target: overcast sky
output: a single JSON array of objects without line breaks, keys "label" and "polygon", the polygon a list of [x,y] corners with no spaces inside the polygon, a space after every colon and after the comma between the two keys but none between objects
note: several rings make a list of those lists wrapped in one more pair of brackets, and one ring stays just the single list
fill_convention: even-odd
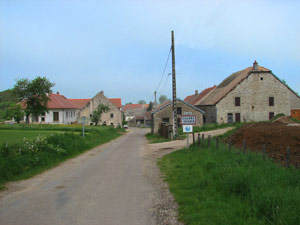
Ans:
[{"label": "overcast sky", "polygon": [[103,89],[105,95],[110,98],[122,98],[122,104],[143,99],[147,101],[153,100],[153,92],[157,89],[158,95],[164,94],[171,98],[171,79],[168,75],[171,71],[171,57],[168,63],[166,71],[158,89],[171,44],[171,30],[175,31],[175,42],[177,85],[177,96],[182,99],[198,90],[202,90],[220,82],[232,73],[253,65],[253,61],[257,60],[260,65],[272,70],[275,75],[284,80],[296,91],[300,93],[300,1],[294,0],[244,0],[229,1],[215,0],[183,0],[96,0],[0,0],[0,91],[14,87],[16,79],[23,78],[33,79],[37,76],[44,76],[56,84],[53,90],[59,92],[69,98],[90,98]]}]

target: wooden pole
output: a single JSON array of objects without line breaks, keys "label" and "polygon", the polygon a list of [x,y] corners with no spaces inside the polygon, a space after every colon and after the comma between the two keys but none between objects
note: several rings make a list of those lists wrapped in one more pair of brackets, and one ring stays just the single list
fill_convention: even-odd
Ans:
[{"label": "wooden pole", "polygon": [[177,115],[176,98],[176,79],[175,62],[175,54],[174,37],[174,31],[171,31],[171,37],[172,43],[171,47],[172,55],[172,83],[173,97],[172,101],[173,99],[173,134],[176,138],[178,136],[177,119]]}]

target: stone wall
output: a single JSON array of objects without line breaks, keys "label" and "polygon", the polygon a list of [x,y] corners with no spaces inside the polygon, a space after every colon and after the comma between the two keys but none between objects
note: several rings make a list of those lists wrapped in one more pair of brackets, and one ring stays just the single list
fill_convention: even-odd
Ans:
[{"label": "stone wall", "polygon": [[[217,123],[228,123],[228,113],[233,113],[233,122],[235,121],[235,117],[236,113],[240,113],[241,122],[258,121],[264,121],[269,120],[269,113],[273,112],[275,116],[276,114],[283,113],[286,115],[290,115],[291,101],[291,91],[283,84],[276,78],[270,73],[253,73],[241,83],[216,105],[217,109]],[[240,106],[235,106],[235,97],[240,97]],[[269,97],[274,97],[274,106],[269,106]]]},{"label": "stone wall", "polygon": [[[171,104],[159,111],[154,114],[153,115],[153,119],[152,123],[153,123],[152,133],[158,133],[160,128],[161,123],[163,122],[163,118],[169,118],[169,123],[167,123],[173,125],[173,117],[172,104]],[[179,101],[177,101],[177,107],[181,107],[182,114],[183,116],[184,112],[191,112],[193,116],[194,114],[196,117],[196,125],[194,126],[202,126],[203,124],[203,114],[197,110]],[[178,119],[180,119],[182,115],[178,115]]]},{"label": "stone wall", "polygon": [[212,105],[201,105],[196,107],[204,111],[205,112],[204,119],[204,123],[208,124],[211,123],[216,123],[217,119],[217,111],[216,106]]},{"label": "stone wall", "polygon": [[291,92],[290,93],[291,109],[291,110],[294,109],[300,109],[300,99],[295,93]]},{"label": "stone wall", "polygon": [[100,124],[106,123],[106,125],[113,125],[114,127],[121,126],[122,124],[122,114],[120,110],[114,105],[105,97],[103,92],[102,91],[97,94],[97,95],[93,97],[89,103],[82,109],[78,115],[80,117],[85,116],[86,118],[86,123],[91,123],[91,118],[93,111],[97,109],[98,105],[101,104],[109,106],[110,110],[109,112],[105,113],[102,114]]}]

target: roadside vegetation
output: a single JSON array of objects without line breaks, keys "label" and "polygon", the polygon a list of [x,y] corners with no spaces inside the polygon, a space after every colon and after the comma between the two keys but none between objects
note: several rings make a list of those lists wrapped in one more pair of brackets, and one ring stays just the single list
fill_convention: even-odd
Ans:
[{"label": "roadside vegetation", "polygon": [[82,137],[82,128],[78,126],[57,125],[14,125],[6,126],[0,126],[0,175],[0,189],[3,188],[6,182],[28,178],[47,169],[55,166],[65,160],[73,157],[85,151],[116,138],[120,136],[125,131],[122,129],[118,129],[108,126],[99,126],[87,128],[85,131],[85,138]]},{"label": "roadside vegetation", "polygon": [[195,144],[189,148],[174,152],[162,158],[158,163],[170,188],[179,206],[179,217],[186,225],[207,224],[205,225],[224,224],[248,225],[257,224],[298,224],[300,220],[300,171],[292,167],[288,168],[283,167],[275,163],[271,160],[258,153],[250,152],[243,154],[241,150],[233,148],[229,151],[228,146],[219,142],[218,150],[214,141],[212,141],[211,147],[207,147],[207,142],[199,147]]},{"label": "roadside vegetation", "polygon": [[167,142],[171,141],[171,139],[165,138],[161,136],[158,134],[147,133],[145,136],[147,140],[148,140],[150,144],[165,142]]}]

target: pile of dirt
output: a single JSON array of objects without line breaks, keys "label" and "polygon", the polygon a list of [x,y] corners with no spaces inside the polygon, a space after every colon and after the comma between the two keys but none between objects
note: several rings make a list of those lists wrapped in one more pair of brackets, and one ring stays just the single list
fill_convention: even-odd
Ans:
[{"label": "pile of dirt", "polygon": [[296,166],[296,167],[300,167],[300,126],[288,126],[282,123],[258,123],[254,124],[249,124],[245,125],[235,132],[231,138],[232,144],[237,147],[241,148],[243,144],[243,140],[245,140],[248,149],[255,151],[263,151],[264,144],[266,148],[266,153],[272,158],[279,162],[284,163],[286,158],[287,147],[291,148],[290,149],[290,162]]}]

